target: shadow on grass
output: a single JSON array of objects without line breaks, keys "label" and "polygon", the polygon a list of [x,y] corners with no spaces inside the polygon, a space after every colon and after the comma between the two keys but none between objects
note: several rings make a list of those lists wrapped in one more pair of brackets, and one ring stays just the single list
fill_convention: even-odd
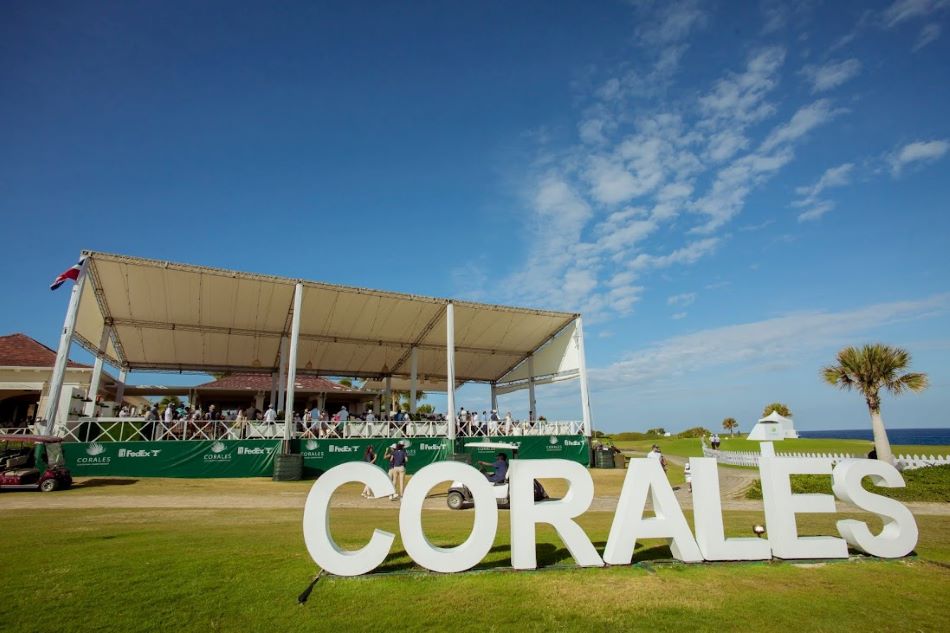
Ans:
[{"label": "shadow on grass", "polygon": [[75,483],[72,487],[79,488],[90,488],[116,486],[123,486],[135,484],[139,481],[138,479],[118,478],[101,478],[99,479],[90,479],[80,483]]},{"label": "shadow on grass", "polygon": [[[538,569],[559,565],[574,560],[566,547],[558,547],[551,543],[538,543],[536,547]],[[404,549],[390,553],[389,561],[380,566],[369,575],[383,575],[414,570],[425,571],[411,560]],[[641,543],[637,542],[631,564],[655,561],[668,561],[673,558],[670,547],[666,545],[644,548]],[[508,556],[491,560],[483,561],[471,569],[473,572],[511,567],[510,550],[510,544],[506,543],[494,546],[489,550],[489,554],[508,553]],[[604,540],[592,543],[598,552],[602,553],[607,544]]]}]

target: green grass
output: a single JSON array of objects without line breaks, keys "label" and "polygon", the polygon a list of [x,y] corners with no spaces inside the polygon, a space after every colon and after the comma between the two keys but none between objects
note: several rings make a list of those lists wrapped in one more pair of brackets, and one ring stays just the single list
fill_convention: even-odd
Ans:
[{"label": "green grass", "polygon": [[[573,568],[570,556],[550,529],[538,529],[539,572],[510,572],[507,511],[501,513],[495,546],[477,572],[448,576],[422,572],[407,558],[398,539],[380,573],[357,579],[325,578],[319,582],[305,607],[295,602],[316,571],[301,541],[301,510],[209,509],[53,509],[0,511],[0,566],[7,580],[0,606],[0,630],[7,631],[342,631],[527,631],[710,630],[879,631],[944,629],[950,612],[945,596],[950,578],[950,517],[919,516],[920,538],[916,557],[895,562],[864,558],[809,566],[783,563],[672,565],[667,545],[649,540],[636,549],[636,566],[586,570]],[[377,509],[334,508],[331,523],[336,540],[346,548],[360,547],[376,527],[398,533],[396,507]],[[423,521],[431,541],[444,547],[463,541],[471,526],[472,512],[428,511]],[[579,520],[599,550],[603,549],[613,515],[589,512]],[[761,512],[726,512],[727,534],[748,536],[752,525],[764,521]],[[801,534],[834,534],[834,521],[844,515],[803,515],[799,520]],[[598,495],[617,485],[616,472],[598,473]],[[183,495],[176,483],[165,481],[163,486]],[[253,482],[250,488],[265,491],[267,482]],[[298,491],[294,486],[281,486],[273,490]],[[240,484],[219,484],[223,492]]]},{"label": "green grass", "polygon": [[[774,442],[776,453],[794,452],[799,453],[848,453],[860,456],[866,455],[873,445],[869,442],[861,440],[818,439],[801,438]],[[665,454],[684,457],[701,456],[701,445],[699,438],[660,438],[634,441],[618,441],[614,442],[620,449],[644,452],[648,452],[653,444],[657,444]],[[950,446],[893,445],[892,450],[895,455],[950,455]],[[733,438],[725,435],[720,435],[722,441],[719,449],[733,451],[760,452],[760,442],[738,437]]]},{"label": "green grass", "polygon": [[[878,494],[904,501],[927,502],[950,502],[950,465],[946,465],[905,471],[902,473],[906,486],[902,488],[886,488],[874,486],[867,477],[863,482],[865,488]],[[832,494],[831,477],[822,475],[793,475],[791,479],[792,491],[797,494],[817,493]],[[747,499],[762,499],[761,481],[757,479],[745,493]]]}]

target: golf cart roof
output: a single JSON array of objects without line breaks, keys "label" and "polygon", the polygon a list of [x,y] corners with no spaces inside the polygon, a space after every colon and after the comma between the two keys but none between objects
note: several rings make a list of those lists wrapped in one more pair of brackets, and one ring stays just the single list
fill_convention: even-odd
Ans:
[{"label": "golf cart roof", "polygon": [[0,441],[10,441],[36,443],[46,444],[47,443],[60,443],[63,441],[61,437],[52,436],[34,435],[2,434],[0,437]]},{"label": "golf cart roof", "polygon": [[465,444],[466,447],[469,447],[483,449],[518,450],[518,444],[497,442],[474,442]]}]

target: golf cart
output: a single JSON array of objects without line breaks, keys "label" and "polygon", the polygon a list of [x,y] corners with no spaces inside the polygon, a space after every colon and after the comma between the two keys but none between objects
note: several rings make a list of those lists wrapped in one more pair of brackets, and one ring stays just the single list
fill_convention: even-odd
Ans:
[{"label": "golf cart", "polygon": [[69,488],[72,483],[72,477],[65,464],[62,448],[62,438],[49,436],[31,435],[0,435],[0,490],[19,489],[39,490],[46,492]]},{"label": "golf cart", "polygon": [[[498,442],[474,442],[465,445],[465,450],[474,452],[473,459],[480,456],[493,457],[500,453],[505,454],[509,460],[518,458],[518,444]],[[460,510],[475,503],[470,489],[459,481],[454,481],[450,486],[447,497],[447,504],[450,509]],[[505,482],[493,483],[496,500],[500,508],[510,508],[509,487],[506,475]],[[539,482],[534,480],[534,500],[539,501],[549,497]]]}]

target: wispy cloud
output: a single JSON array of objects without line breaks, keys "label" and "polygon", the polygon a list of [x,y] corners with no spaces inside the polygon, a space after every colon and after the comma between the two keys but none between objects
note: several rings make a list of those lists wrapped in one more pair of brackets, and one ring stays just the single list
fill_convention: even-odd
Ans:
[{"label": "wispy cloud", "polygon": [[883,23],[890,28],[898,25],[911,19],[924,17],[946,8],[950,7],[950,3],[945,0],[897,0],[882,12]]},{"label": "wispy cloud", "polygon": [[922,299],[876,304],[857,309],[834,312],[826,311],[801,312],[754,322],[702,330],[689,334],[665,339],[605,367],[592,370],[592,388],[603,389],[655,382],[706,369],[742,363],[747,364],[777,359],[789,361],[815,350],[847,345],[887,324],[923,318],[945,312],[950,304],[950,295],[942,294]]},{"label": "wispy cloud", "polygon": [[862,66],[861,62],[855,58],[838,61],[831,61],[820,66],[812,65],[805,66],[801,72],[808,79],[812,86],[812,93],[824,92],[840,86],[860,73]]},{"label": "wispy cloud", "polygon": [[942,32],[942,27],[936,23],[931,23],[925,25],[921,30],[913,49],[914,52],[918,51],[939,38]]},{"label": "wispy cloud", "polygon": [[530,249],[495,290],[499,300],[579,310],[592,322],[630,313],[657,272],[675,266],[688,266],[713,255],[727,238],[719,232],[742,211],[749,196],[793,160],[796,148],[815,130],[845,111],[826,98],[796,107],[775,96],[786,62],[786,49],[776,46],[753,49],[736,69],[727,70],[704,87],[677,92],[671,89],[690,43],[690,34],[710,22],[699,2],[637,2],[639,62],[606,71],[581,95],[576,142],[556,151],[548,144],[539,151],[539,159],[528,174],[524,194]]},{"label": "wispy cloud", "polygon": [[907,166],[914,164],[924,164],[936,161],[944,156],[950,148],[950,143],[946,140],[930,140],[913,142],[903,146],[890,155],[889,160],[891,167],[891,172],[894,177],[898,177]]},{"label": "wispy cloud", "polygon": [[827,169],[814,184],[796,188],[796,194],[801,197],[792,203],[792,206],[807,209],[798,216],[798,222],[817,220],[835,207],[834,202],[820,199],[821,194],[828,189],[848,185],[851,181],[851,175],[854,168],[854,163],[847,163]]},{"label": "wispy cloud", "polygon": [[672,306],[675,305],[685,307],[694,303],[696,298],[696,293],[691,292],[689,293],[685,293],[669,296],[667,299],[667,304]]}]

